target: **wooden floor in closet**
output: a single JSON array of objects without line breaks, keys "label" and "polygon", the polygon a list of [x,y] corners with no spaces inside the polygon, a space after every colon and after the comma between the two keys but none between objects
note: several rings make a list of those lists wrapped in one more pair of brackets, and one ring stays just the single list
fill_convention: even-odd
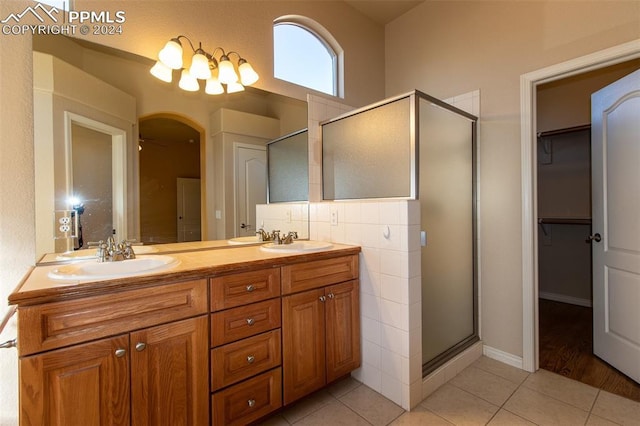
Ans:
[{"label": "wooden floor in closet", "polygon": [[539,304],[539,363],[540,368],[557,373],[570,378],[618,395],[640,402],[640,385],[621,373],[593,354],[592,349],[592,308],[540,299]]}]

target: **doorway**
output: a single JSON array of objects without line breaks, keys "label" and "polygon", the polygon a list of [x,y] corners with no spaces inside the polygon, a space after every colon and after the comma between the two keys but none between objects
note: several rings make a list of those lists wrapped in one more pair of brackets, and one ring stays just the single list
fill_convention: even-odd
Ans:
[{"label": "doorway", "polygon": [[[138,155],[139,163],[140,241],[145,244],[173,243],[185,238],[189,241],[201,240],[202,207],[202,191],[200,183],[202,179],[201,166],[202,132],[195,123],[176,115],[162,114],[140,118],[139,123]],[[178,212],[179,182],[185,182],[184,178],[191,182],[198,180],[197,191],[198,202],[194,212],[194,203],[189,203],[189,230],[179,229],[180,216],[184,217],[184,212]],[[189,193],[194,193],[193,185],[189,188]],[[193,228],[197,224],[197,229]]]},{"label": "doorway", "polygon": [[[591,288],[591,262],[589,245],[584,242],[590,234],[590,217],[575,212],[591,211],[589,197],[570,206],[557,210],[567,214],[547,214],[548,201],[553,198],[540,193],[544,186],[540,181],[550,177],[539,175],[540,167],[547,167],[564,158],[574,165],[580,156],[589,153],[590,94],[640,67],[638,46],[631,43],[525,75],[522,80],[523,108],[522,158],[523,174],[523,286],[524,293],[523,315],[523,368],[534,372],[538,367],[550,368],[545,351],[549,341],[548,331],[563,332],[574,330],[555,340],[555,351],[566,351],[554,362],[562,364],[562,356],[566,359],[576,356],[567,354],[569,340],[578,336],[578,345],[586,346],[591,356]],[[545,250],[556,250],[556,260],[564,270],[564,276],[581,283],[582,288],[572,294],[560,286],[553,286],[553,265],[545,264],[548,255]],[[545,89],[553,89],[557,92],[565,92],[564,96],[551,103],[557,108],[544,112],[545,95],[540,91]],[[587,95],[581,106],[568,107],[565,102],[575,102],[575,97],[566,94],[580,86]],[[561,365],[558,372],[573,378],[570,370],[580,369],[577,364],[572,367]],[[585,90],[587,82],[596,78],[604,79],[594,88]],[[573,250],[563,255],[559,246],[566,243],[573,244]],[[599,374],[596,367],[582,372],[583,378]],[[634,399],[640,394],[634,385],[631,394],[622,395]],[[580,111],[586,111],[585,120],[575,121],[575,117],[581,116]],[[556,179],[570,168],[551,174]],[[582,148],[577,148],[576,138],[583,138]],[[580,260],[576,260],[577,251],[581,251]],[[573,145],[574,152],[564,152]],[[570,196],[585,192],[583,188]],[[540,124],[547,118],[547,125]],[[530,108],[536,107],[535,115]],[[564,281],[557,276],[555,281]],[[563,325],[559,321],[570,321]]]}]

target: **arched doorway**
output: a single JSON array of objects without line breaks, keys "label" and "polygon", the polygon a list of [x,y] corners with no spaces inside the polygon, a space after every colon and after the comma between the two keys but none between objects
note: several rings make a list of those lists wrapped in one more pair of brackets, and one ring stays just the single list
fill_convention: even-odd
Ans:
[{"label": "arched doorway", "polygon": [[200,240],[206,225],[203,200],[204,186],[200,183],[205,181],[202,152],[204,143],[204,129],[196,123],[179,115],[167,113],[160,113],[139,118],[139,138],[138,143],[139,175],[140,227],[140,240],[145,244],[153,244]]}]

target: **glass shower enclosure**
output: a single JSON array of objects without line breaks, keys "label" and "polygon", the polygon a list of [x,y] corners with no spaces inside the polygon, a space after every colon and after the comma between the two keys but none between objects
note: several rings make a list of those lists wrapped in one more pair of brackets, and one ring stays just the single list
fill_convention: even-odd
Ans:
[{"label": "glass shower enclosure", "polygon": [[476,213],[476,145],[477,117],[422,92],[413,91],[358,110],[323,124],[323,187],[325,200],[400,198],[419,200],[421,215],[422,353],[423,377],[478,340],[477,244]]}]

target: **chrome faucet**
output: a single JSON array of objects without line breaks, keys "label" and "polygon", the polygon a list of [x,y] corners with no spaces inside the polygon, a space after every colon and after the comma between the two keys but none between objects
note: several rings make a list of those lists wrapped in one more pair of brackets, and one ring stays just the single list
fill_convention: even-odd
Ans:
[{"label": "chrome faucet", "polygon": [[292,244],[294,239],[296,239],[299,237],[298,236],[297,232],[293,231],[290,231],[283,239],[282,237],[280,244]]},{"label": "chrome faucet", "polygon": [[103,240],[99,241],[96,255],[98,262],[105,262],[122,261],[128,259],[135,259],[135,254],[131,245],[131,242],[125,241],[116,244],[114,239],[111,235],[105,243]]},{"label": "chrome faucet", "polygon": [[262,242],[270,241],[270,236],[269,234],[265,232],[263,228],[261,228],[256,231],[256,235],[258,236],[259,241],[264,241]]}]

